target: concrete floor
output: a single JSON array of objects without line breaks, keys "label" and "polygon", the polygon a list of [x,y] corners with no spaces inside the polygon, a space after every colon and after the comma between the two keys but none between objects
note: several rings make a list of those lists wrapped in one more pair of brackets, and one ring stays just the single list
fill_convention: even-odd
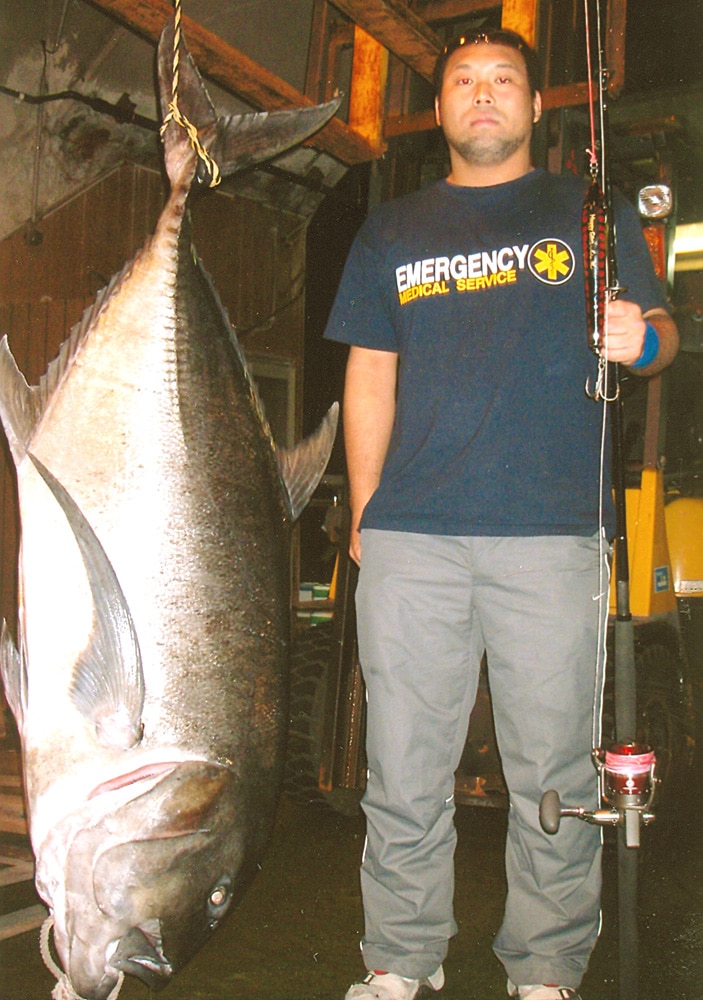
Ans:
[{"label": "concrete floor", "polygon": [[[261,870],[244,901],[202,952],[158,995],[165,1000],[341,1000],[348,984],[363,973],[357,945],[363,928],[357,870],[365,832],[361,815],[343,816],[321,807],[299,805],[283,798],[273,839]],[[640,1000],[703,1000],[703,814],[692,793],[677,822],[648,828],[640,855]],[[491,952],[491,941],[501,919],[504,884],[502,854],[506,814],[494,810],[460,807],[457,813],[458,832],[456,912],[460,929],[450,948],[442,1000],[486,1000],[505,997],[505,976]],[[0,942],[0,1000],[48,1000],[55,982],[40,958],[37,930]],[[581,991],[585,1000],[614,1000],[618,999],[615,870],[616,850],[606,849],[603,931]],[[31,882],[0,890],[0,913],[35,903]],[[153,993],[136,979],[126,980],[119,1000],[147,1000]],[[612,830],[606,835],[612,846]]]}]

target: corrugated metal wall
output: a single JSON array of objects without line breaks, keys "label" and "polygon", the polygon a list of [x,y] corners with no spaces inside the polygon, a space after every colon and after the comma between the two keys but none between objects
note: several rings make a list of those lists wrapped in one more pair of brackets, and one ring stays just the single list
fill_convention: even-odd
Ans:
[{"label": "corrugated metal wall", "polygon": [[[123,165],[40,221],[41,243],[34,245],[26,239],[26,230],[17,231],[0,244],[0,335],[7,335],[17,363],[30,384],[36,384],[68,332],[110,277],[132,258],[152,231],[165,200],[163,181],[159,173],[132,165]],[[194,241],[225,306],[240,332],[240,339],[249,357],[281,360],[296,372],[295,385],[301,385],[304,330],[305,219],[249,199],[213,191],[198,201],[193,212]],[[16,619],[18,522],[15,475],[3,434],[0,469],[0,615],[13,625]],[[299,430],[302,400],[295,399],[296,425]]]}]

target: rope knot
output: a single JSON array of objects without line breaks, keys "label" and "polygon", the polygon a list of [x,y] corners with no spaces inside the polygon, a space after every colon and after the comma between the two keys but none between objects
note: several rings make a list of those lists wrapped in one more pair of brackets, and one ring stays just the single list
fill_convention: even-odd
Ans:
[{"label": "rope knot", "polygon": [[218,165],[203,146],[199,139],[197,128],[179,109],[178,99],[181,25],[182,14],[181,9],[181,0],[174,0],[174,46],[172,84],[172,96],[168,106],[168,111],[162,123],[159,134],[163,137],[169,123],[173,121],[185,130],[192,146],[200,161],[198,172],[198,177],[202,182],[208,178],[209,187],[217,187],[221,181],[221,173]]},{"label": "rope knot", "polygon": [[[61,970],[52,957],[49,946],[49,937],[54,924],[53,914],[49,914],[41,927],[40,936],[40,952],[47,968],[55,977],[57,981],[51,993],[52,1000],[85,1000],[74,989],[68,976]],[[125,974],[119,971],[116,983],[106,1000],[117,1000],[125,978]]]}]

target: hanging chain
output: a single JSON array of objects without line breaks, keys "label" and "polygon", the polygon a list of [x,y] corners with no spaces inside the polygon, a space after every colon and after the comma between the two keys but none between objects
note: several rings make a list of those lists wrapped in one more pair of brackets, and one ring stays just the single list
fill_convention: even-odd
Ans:
[{"label": "hanging chain", "polygon": [[212,158],[199,140],[197,129],[181,111],[178,105],[178,93],[180,62],[180,52],[182,9],[182,0],[174,0],[174,45],[172,83],[172,95],[168,107],[168,111],[161,126],[160,133],[162,137],[168,125],[172,121],[184,128],[197,155],[206,166],[209,178],[209,187],[215,187],[220,184],[222,178],[218,164]]}]

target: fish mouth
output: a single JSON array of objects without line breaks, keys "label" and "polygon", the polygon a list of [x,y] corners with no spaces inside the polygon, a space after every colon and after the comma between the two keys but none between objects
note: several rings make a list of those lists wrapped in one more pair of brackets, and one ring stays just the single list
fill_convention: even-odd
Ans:
[{"label": "fish mouth", "polygon": [[230,888],[241,869],[245,831],[238,829],[240,787],[233,773],[222,765],[193,759],[142,767],[110,779],[94,789],[93,796],[101,795],[100,818],[75,831],[63,861],[64,883],[56,947],[76,994],[89,1000],[105,1000],[122,973],[134,976],[153,989],[165,985],[175,971],[183,967],[210,934],[229,905]]},{"label": "fish mouth", "polygon": [[109,961],[109,966],[114,970],[137,977],[151,988],[164,984],[173,975],[173,968],[163,954],[160,931],[158,921],[154,921],[155,926],[153,930],[139,927],[134,927],[122,937]]}]

